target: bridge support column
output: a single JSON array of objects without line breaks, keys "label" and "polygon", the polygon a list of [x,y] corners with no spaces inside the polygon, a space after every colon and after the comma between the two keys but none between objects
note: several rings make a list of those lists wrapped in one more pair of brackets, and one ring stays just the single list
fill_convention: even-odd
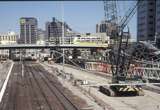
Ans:
[{"label": "bridge support column", "polygon": [[12,49],[9,49],[9,59],[12,59]]},{"label": "bridge support column", "polygon": [[50,50],[50,58],[53,58],[53,51],[56,49],[52,48]]},{"label": "bridge support column", "polygon": [[53,58],[53,51],[50,51],[50,58]]},{"label": "bridge support column", "polygon": [[73,58],[73,59],[77,59],[79,55],[80,57],[81,54],[80,50],[76,49],[78,48],[74,48],[72,52]]},{"label": "bridge support column", "polygon": [[95,48],[91,48],[90,51],[91,51],[91,55],[93,55],[94,52],[97,52],[97,49]]}]

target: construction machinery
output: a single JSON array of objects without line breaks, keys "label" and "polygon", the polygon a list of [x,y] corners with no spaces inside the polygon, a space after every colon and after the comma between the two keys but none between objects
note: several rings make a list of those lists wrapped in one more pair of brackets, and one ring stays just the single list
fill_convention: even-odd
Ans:
[{"label": "construction machinery", "polygon": [[[104,1],[104,5],[105,17],[106,22],[111,23],[112,25],[111,27],[107,27],[108,30],[110,28],[110,33],[107,32],[111,37],[114,41],[114,46],[116,45],[116,49],[115,47],[112,47],[112,51],[110,52],[112,68],[112,81],[110,86],[106,85],[107,86],[100,86],[100,91],[110,96],[129,95],[144,95],[144,93],[141,87],[138,83],[141,82],[141,78],[139,77],[134,76],[131,71],[132,65],[135,65],[133,64],[132,63],[133,59],[132,61],[133,56],[132,55],[128,56],[126,53],[126,52],[128,45],[128,40],[130,36],[128,35],[125,41],[125,43],[123,39],[124,34],[124,30],[130,20],[136,12],[137,7],[139,7],[140,3],[140,1],[135,1],[135,5],[129,9],[125,15],[120,21],[119,24],[117,18],[116,6],[116,2],[114,1]],[[129,27],[128,29],[128,34],[129,32]],[[136,82],[137,84],[137,85],[135,84]],[[112,26],[114,27],[113,29]]]}]

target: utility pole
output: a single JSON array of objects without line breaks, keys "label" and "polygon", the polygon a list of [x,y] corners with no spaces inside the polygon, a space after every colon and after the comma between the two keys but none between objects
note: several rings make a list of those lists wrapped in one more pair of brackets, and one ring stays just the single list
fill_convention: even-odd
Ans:
[{"label": "utility pole", "polygon": [[[64,45],[64,11],[63,0],[61,5],[62,13],[62,45]],[[64,65],[65,61],[64,52],[64,48],[62,49],[63,53],[63,72],[64,70]]]}]

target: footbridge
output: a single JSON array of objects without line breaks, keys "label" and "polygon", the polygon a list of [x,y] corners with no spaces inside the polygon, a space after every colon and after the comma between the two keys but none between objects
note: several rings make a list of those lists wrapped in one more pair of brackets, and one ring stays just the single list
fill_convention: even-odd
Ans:
[{"label": "footbridge", "polygon": [[11,44],[9,45],[0,45],[0,49],[46,49],[61,48],[107,48],[108,46],[102,44],[92,45],[83,45],[69,44],[54,45],[53,44],[51,45],[44,45],[30,44],[13,44],[15,45]]}]

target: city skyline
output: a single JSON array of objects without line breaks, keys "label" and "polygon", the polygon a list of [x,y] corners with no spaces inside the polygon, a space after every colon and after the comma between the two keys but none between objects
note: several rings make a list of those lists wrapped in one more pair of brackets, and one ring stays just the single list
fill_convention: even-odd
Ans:
[{"label": "city skyline", "polygon": [[[45,24],[47,21],[51,21],[53,17],[58,18],[56,19],[62,20],[62,7],[63,5],[64,13],[64,21],[74,30],[78,32],[83,33],[89,32],[94,33],[96,32],[96,24],[100,22],[102,20],[104,20],[104,16],[103,3],[102,1],[65,1],[63,2],[57,1],[55,2],[0,2],[0,11],[2,15],[2,17],[0,23],[1,27],[0,28],[0,32],[13,31],[14,31],[18,33],[20,32],[19,29],[20,29],[19,24],[19,18],[22,17],[33,17],[37,18],[38,22],[38,28],[45,29]],[[126,12],[127,10],[131,5],[129,2],[135,2],[133,1],[126,1],[122,2],[118,2],[119,6],[116,8],[120,11],[119,14],[124,15],[123,11]],[[131,34],[135,39],[136,33],[136,14],[131,20],[129,24]]]}]

